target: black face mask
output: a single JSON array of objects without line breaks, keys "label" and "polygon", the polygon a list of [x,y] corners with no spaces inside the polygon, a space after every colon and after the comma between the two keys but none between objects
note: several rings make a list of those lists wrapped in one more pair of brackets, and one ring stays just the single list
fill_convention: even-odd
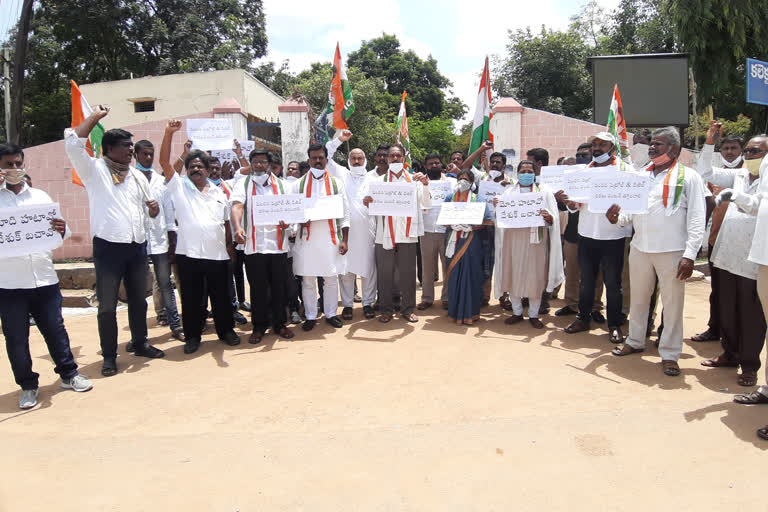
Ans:
[{"label": "black face mask", "polygon": [[576,158],[577,164],[587,164],[591,162],[592,158],[587,156],[583,156],[577,155]]},{"label": "black face mask", "polygon": [[439,169],[428,170],[427,173],[428,178],[432,180],[438,180],[441,178],[442,170],[438,168]]}]

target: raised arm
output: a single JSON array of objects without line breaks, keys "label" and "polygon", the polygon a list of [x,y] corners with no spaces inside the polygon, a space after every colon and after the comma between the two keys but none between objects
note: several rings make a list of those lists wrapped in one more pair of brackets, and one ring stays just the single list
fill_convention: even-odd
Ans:
[{"label": "raised arm", "polygon": [[169,120],[166,127],[160,151],[159,160],[160,165],[163,170],[166,182],[169,182],[174,175],[176,171],[170,162],[170,152],[174,133],[181,129],[182,122],[179,120]]},{"label": "raised arm", "polygon": [[711,165],[714,152],[714,147],[719,139],[721,124],[712,120],[707,133],[705,144],[697,162],[696,169],[702,179],[720,187],[729,188],[733,187],[734,182],[734,178],[738,172],[738,168],[736,170],[715,168]]},{"label": "raised arm", "polygon": [[74,130],[78,138],[88,138],[88,137],[93,129],[99,122],[103,118],[109,113],[110,108],[103,105],[97,105],[91,114],[80,124]]},{"label": "raised arm", "polygon": [[342,130],[338,138],[331,139],[326,144],[326,148],[328,152],[328,160],[327,167],[328,171],[331,175],[343,180],[345,179],[346,169],[338,164],[333,160],[333,157],[342,143],[347,141],[352,137],[352,132],[348,130]]},{"label": "raised arm", "polygon": [[486,140],[479,148],[466,158],[461,167],[461,169],[468,169],[472,167],[475,160],[481,157],[482,154],[487,151],[493,149],[493,144],[490,140]]},{"label": "raised arm", "polygon": [[77,173],[87,187],[90,179],[97,170],[95,160],[89,153],[86,148],[86,143],[90,133],[93,129],[109,112],[109,108],[98,105],[91,115],[75,128],[65,130],[65,150]]},{"label": "raised arm", "polygon": [[173,164],[174,170],[178,173],[180,173],[183,167],[185,158],[191,149],[193,143],[191,140],[187,140],[184,145],[184,149],[181,155],[175,160]]}]

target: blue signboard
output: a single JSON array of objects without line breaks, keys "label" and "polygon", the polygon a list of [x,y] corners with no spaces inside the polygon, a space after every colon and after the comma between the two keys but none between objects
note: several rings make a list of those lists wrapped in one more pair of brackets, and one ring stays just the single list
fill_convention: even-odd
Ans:
[{"label": "blue signboard", "polygon": [[765,105],[768,105],[768,62],[765,62],[753,59],[747,59],[747,102]]}]

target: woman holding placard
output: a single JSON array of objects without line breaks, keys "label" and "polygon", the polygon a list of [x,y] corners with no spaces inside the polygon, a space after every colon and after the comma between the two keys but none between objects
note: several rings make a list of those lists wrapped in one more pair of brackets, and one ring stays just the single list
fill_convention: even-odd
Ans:
[{"label": "woman holding placard", "polygon": [[[539,311],[543,290],[550,292],[564,280],[558,215],[553,215],[557,210],[556,201],[551,191],[539,188],[535,181],[534,163],[524,159],[518,166],[518,184],[507,188],[504,194],[494,200],[497,230],[496,245],[496,263],[499,267],[497,273],[499,277],[494,284],[494,295],[498,297],[508,291],[514,314],[505,320],[506,324],[515,324],[523,320],[523,297],[529,297],[528,317],[532,326],[538,329],[545,327],[539,318]],[[532,202],[536,209],[530,211]]]},{"label": "woman holding placard", "polygon": [[[451,225],[446,231],[446,244],[447,274],[445,281],[448,287],[448,316],[460,324],[471,325],[479,319],[483,296],[484,271],[483,267],[484,259],[482,241],[475,233],[486,225],[492,225],[491,209],[486,205],[482,223],[475,225]],[[461,170],[457,176],[457,188],[454,193],[447,196],[444,202],[485,202],[470,191],[475,177],[470,170]]]}]

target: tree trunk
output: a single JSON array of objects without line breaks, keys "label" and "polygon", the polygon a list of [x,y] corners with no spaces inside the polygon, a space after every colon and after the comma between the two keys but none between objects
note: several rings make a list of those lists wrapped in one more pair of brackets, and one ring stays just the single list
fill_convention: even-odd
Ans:
[{"label": "tree trunk", "polygon": [[23,121],[22,117],[23,111],[24,73],[26,65],[27,44],[33,10],[33,0],[24,0],[16,38],[16,43],[14,55],[14,68],[13,68],[11,89],[12,93],[11,104],[11,123],[9,139],[12,143],[19,144],[23,127]]}]

